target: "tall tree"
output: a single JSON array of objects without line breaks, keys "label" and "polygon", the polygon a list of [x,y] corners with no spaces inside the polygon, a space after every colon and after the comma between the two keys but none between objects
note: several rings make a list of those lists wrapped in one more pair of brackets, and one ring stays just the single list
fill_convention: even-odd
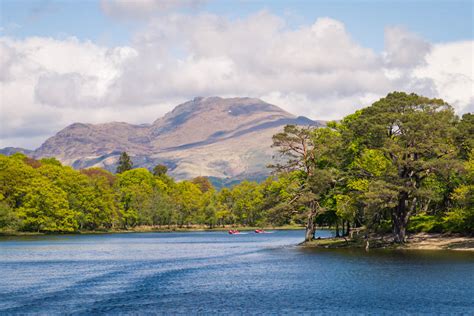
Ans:
[{"label": "tall tree", "polygon": [[315,225],[314,221],[317,213],[317,205],[314,200],[310,184],[310,180],[313,174],[314,160],[314,155],[313,146],[311,140],[311,128],[304,128],[293,125],[288,125],[284,127],[284,131],[273,136],[273,147],[277,147],[281,156],[280,160],[277,164],[269,166],[280,173],[285,173],[296,172],[293,174],[297,175],[298,185],[296,189],[292,193],[293,197],[289,202],[290,205],[297,201],[306,204],[304,208],[307,217],[306,224],[305,241],[309,241],[314,239],[315,229]]},{"label": "tall tree", "polygon": [[133,163],[130,158],[128,154],[126,152],[122,152],[117,165],[116,173],[119,174],[132,169],[133,165]]},{"label": "tall tree", "polygon": [[423,180],[435,173],[441,173],[451,168],[457,151],[454,144],[455,126],[456,119],[452,107],[440,99],[431,99],[413,94],[408,94],[401,92],[393,92],[376,102],[371,106],[360,111],[359,115],[348,122],[347,135],[362,148],[379,150],[389,162],[395,171],[377,175],[372,174],[368,169],[366,173],[367,178],[378,181],[379,187],[397,192],[396,206],[391,208],[392,214],[393,230],[396,242],[403,243],[406,237],[406,230],[410,216],[419,208]]},{"label": "tall tree", "polygon": [[298,184],[297,188],[292,192],[293,197],[289,203],[300,204],[294,209],[304,212],[306,217],[306,229],[305,240],[308,241],[314,239],[316,229],[315,224],[315,217],[324,210],[322,206],[322,202],[336,183],[336,171],[335,167],[339,160],[338,156],[340,143],[340,134],[335,130],[328,128],[299,127],[292,125],[287,125],[282,133],[277,134],[273,136],[273,146],[278,148],[281,155],[280,161],[275,165],[271,166],[279,172],[288,173],[292,172]]}]

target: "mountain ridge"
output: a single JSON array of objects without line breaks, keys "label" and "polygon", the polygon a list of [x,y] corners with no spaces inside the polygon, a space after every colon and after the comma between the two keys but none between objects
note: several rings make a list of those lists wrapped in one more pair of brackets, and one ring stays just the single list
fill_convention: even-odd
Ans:
[{"label": "mountain ridge", "polygon": [[94,124],[77,122],[67,126],[48,139],[31,154],[34,158],[55,157],[63,163],[77,168],[102,167],[114,172],[119,153],[126,151],[132,158],[136,167],[152,168],[159,163],[167,164],[171,175],[178,179],[185,179],[197,176],[208,176],[216,178],[248,178],[261,177],[268,174],[266,167],[275,151],[271,147],[271,136],[278,132],[287,124],[321,126],[322,122],[289,113],[275,105],[253,98],[197,97],[177,106],[171,111],[149,124],[131,124],[124,122],[113,122]]}]

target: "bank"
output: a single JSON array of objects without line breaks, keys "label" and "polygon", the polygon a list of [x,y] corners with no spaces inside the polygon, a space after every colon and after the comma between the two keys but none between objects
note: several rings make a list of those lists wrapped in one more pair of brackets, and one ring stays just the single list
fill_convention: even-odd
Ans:
[{"label": "bank", "polygon": [[391,249],[414,250],[445,250],[468,251],[474,251],[474,237],[452,234],[416,233],[408,236],[406,243],[402,244],[394,243],[392,235],[375,235],[367,237],[359,235],[352,238],[347,237],[319,238],[312,241],[300,244],[301,247],[318,248],[358,248],[370,250],[371,249]]}]

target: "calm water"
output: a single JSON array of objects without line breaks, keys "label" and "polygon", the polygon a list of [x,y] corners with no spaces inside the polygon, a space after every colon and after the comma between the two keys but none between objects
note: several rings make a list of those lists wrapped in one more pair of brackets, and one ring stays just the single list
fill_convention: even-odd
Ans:
[{"label": "calm water", "polygon": [[[65,313],[88,314],[145,313],[248,313],[257,314],[346,313],[398,314],[402,313],[451,314],[474,314],[474,254],[454,252],[420,252],[333,250],[309,250],[293,246],[303,239],[303,231],[278,231],[272,234],[229,235],[222,232],[182,233],[158,233],[9,238],[0,239],[0,314],[17,313]],[[318,234],[325,237],[331,233],[324,231]]]}]

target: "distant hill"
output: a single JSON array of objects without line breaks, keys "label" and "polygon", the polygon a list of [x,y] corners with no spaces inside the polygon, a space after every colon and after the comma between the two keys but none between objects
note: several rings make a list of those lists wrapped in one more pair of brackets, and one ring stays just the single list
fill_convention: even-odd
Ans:
[{"label": "distant hill", "polygon": [[199,176],[210,176],[215,180],[230,178],[221,183],[230,182],[234,179],[261,178],[269,173],[266,167],[275,151],[271,147],[273,135],[282,130],[283,126],[288,124],[321,126],[322,122],[313,121],[305,117],[297,117],[276,106],[255,98],[227,98],[213,97],[203,98],[199,97],[177,106],[171,111],[151,124],[134,125],[121,122],[98,124],[75,123],[65,128],[47,140],[31,154],[35,157],[56,157],[64,163],[79,168],[98,166],[114,171],[120,153],[125,150],[132,158],[135,166],[149,168],[161,163],[167,165],[171,175],[178,179],[184,179]]},{"label": "distant hill", "polygon": [[16,153],[23,153],[23,154],[31,156],[34,152],[35,151],[27,149],[15,147],[6,147],[1,149],[0,150],[0,154],[7,155],[7,156],[12,155]]}]

